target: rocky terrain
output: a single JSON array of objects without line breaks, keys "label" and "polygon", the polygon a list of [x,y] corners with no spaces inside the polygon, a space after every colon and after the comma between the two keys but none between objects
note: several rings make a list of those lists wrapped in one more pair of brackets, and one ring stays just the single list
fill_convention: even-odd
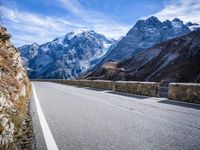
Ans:
[{"label": "rocky terrain", "polygon": [[30,146],[29,134],[29,130],[30,120],[28,114],[28,98],[30,95],[30,84],[25,70],[23,67],[19,52],[10,42],[11,35],[6,32],[6,28],[0,26],[0,149],[3,150],[26,149],[30,149],[31,145]]},{"label": "rocky terrain", "polygon": [[69,79],[77,77],[82,73],[95,66],[102,58],[107,52],[109,47],[115,40],[109,40],[104,36],[93,31],[79,31],[77,32],[71,32],[62,37],[56,38],[55,40],[39,45],[36,42],[31,45],[26,45],[19,48],[30,78],[58,78]]},{"label": "rocky terrain", "polygon": [[[111,49],[108,52],[102,61],[98,64],[99,66],[107,62],[112,61],[120,61],[137,53],[145,49],[153,46],[163,41],[189,33],[191,31],[188,26],[183,23],[184,22],[177,18],[171,21],[169,20],[162,22],[156,17],[152,16],[153,17],[150,17],[145,20],[139,20],[129,32]],[[188,25],[193,26],[193,24],[192,23],[188,23]]]},{"label": "rocky terrain", "polygon": [[160,81],[165,80],[169,82],[200,82],[200,30],[196,30],[183,36],[171,39],[160,43],[152,47],[142,51],[133,56],[122,61],[116,64],[110,63],[105,64],[99,69],[88,73],[81,78],[92,79],[117,80],[123,80],[146,81]]}]

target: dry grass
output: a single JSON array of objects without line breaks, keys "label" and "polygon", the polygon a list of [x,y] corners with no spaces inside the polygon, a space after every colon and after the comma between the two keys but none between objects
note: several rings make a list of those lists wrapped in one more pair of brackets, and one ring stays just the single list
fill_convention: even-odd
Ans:
[{"label": "dry grass", "polygon": [[[15,128],[21,128],[22,124],[23,121],[21,120],[25,120],[27,118],[28,112],[28,99],[30,98],[31,88],[30,83],[28,79],[27,78],[25,83],[26,85],[26,96],[20,96],[18,100],[17,101],[16,100],[14,104],[17,109],[18,115],[16,116],[12,116],[15,118],[12,118],[14,125],[15,123]],[[18,129],[15,130],[18,131]]]},{"label": "dry grass", "polygon": [[0,134],[4,131],[4,127],[1,123],[0,126]]},{"label": "dry grass", "polygon": [[[28,113],[28,105],[29,101],[28,100],[30,96],[31,90],[30,83],[27,76],[26,75],[22,66],[18,66],[19,61],[18,57],[19,53],[18,53],[16,48],[9,44],[9,39],[4,40],[3,41],[1,37],[2,37],[7,34],[5,30],[1,28],[0,27],[0,70],[3,74],[1,75],[0,84],[0,91],[6,96],[7,100],[13,103],[14,104],[14,108],[10,108],[12,109],[6,108],[4,112],[15,126],[14,129],[14,133],[13,137],[14,141],[13,143],[8,143],[3,146],[3,149],[13,149],[12,146],[17,147],[21,149],[24,138],[28,136],[23,134],[26,134],[24,130],[28,130],[28,126],[26,123],[29,118]],[[21,93],[22,88],[25,83],[26,90],[26,94],[25,96],[21,96],[16,99]],[[16,77],[18,73],[24,73],[25,77],[21,80],[16,79]],[[0,123],[0,135],[4,129],[4,128]]]}]

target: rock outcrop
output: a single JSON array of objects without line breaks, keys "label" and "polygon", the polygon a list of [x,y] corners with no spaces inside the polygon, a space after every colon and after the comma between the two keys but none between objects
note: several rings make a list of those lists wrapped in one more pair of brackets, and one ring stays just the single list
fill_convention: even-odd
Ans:
[{"label": "rock outcrop", "polygon": [[26,141],[28,143],[26,137],[27,139],[27,112],[28,98],[30,94],[30,83],[25,70],[23,67],[19,52],[10,42],[11,35],[6,32],[6,28],[0,26],[0,149],[10,149],[8,150],[17,149],[26,149],[30,148],[30,142],[27,146],[27,144],[24,145],[22,141]]}]

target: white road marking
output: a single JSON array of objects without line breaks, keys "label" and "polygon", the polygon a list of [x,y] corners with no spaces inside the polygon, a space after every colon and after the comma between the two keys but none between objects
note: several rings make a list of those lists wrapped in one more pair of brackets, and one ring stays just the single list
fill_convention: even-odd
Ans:
[{"label": "white road marking", "polygon": [[48,150],[58,150],[57,144],[56,143],[52,134],[45,118],[39,102],[35,89],[34,84],[32,84],[33,94],[35,101],[36,105],[36,109],[38,113],[39,118],[43,133],[47,147]]}]

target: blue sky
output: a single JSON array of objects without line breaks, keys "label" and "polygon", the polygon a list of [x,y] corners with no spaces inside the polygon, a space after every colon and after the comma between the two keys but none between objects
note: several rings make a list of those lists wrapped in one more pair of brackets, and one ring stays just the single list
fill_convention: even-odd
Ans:
[{"label": "blue sky", "polygon": [[7,27],[9,32],[13,35],[12,41],[14,45],[19,46],[36,42],[40,44],[45,42],[50,41],[59,36],[65,35],[69,31],[82,29],[83,30],[94,30],[105,35],[109,38],[119,38],[120,36],[124,36],[137,20],[146,18],[153,15],[158,17],[161,20],[171,19],[178,17],[186,22],[189,21],[200,23],[200,0],[126,0],[6,0],[8,1],[0,0],[1,24]]}]

